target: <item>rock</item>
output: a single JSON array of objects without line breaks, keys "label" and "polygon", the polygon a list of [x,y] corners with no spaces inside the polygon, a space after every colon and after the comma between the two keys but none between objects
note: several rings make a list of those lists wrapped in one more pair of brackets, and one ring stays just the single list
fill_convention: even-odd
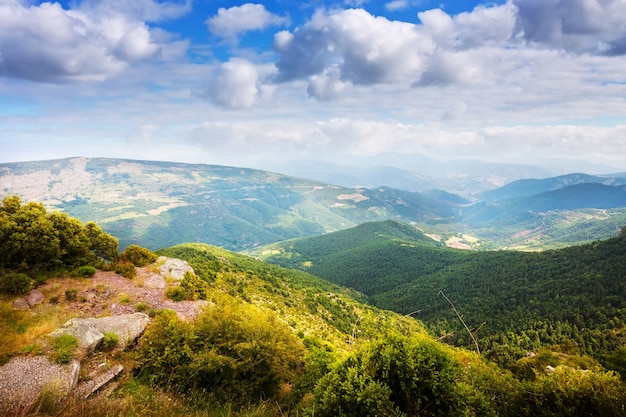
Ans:
[{"label": "rock", "polygon": [[26,300],[30,307],[33,307],[43,302],[44,298],[43,294],[38,290],[34,289],[36,290],[32,290]]},{"label": "rock", "polygon": [[105,369],[103,372],[99,373],[93,378],[80,384],[73,393],[76,397],[87,398],[108,384],[120,375],[124,368],[122,365],[117,364],[109,369]]},{"label": "rock", "polygon": [[48,334],[49,337],[54,338],[58,337],[63,334],[70,334],[76,337],[79,343],[79,347],[87,354],[92,353],[100,344],[104,338],[104,334],[97,329],[94,323],[95,319],[94,318],[82,319],[75,318],[68,321],[61,327]]},{"label": "rock", "polygon": [[181,280],[184,276],[185,272],[190,271],[188,272],[194,273],[193,268],[185,261],[179,259],[163,257],[159,257],[157,260],[157,263],[161,264],[159,268],[161,275],[172,278],[175,280]]},{"label": "rock", "polygon": [[30,306],[26,300],[22,298],[18,299],[13,302],[13,308],[19,310],[29,310],[30,308]]},{"label": "rock", "polygon": [[158,289],[162,289],[166,287],[166,283],[164,278],[160,275],[154,274],[156,275],[152,275],[145,280],[143,285],[147,288]]},{"label": "rock", "polygon": [[79,361],[73,361],[66,365],[59,365],[43,356],[29,357],[18,357],[13,358],[6,364],[0,368],[0,399],[1,411],[11,415],[20,411],[17,415],[21,415],[36,403],[41,394],[52,395],[54,399],[59,401],[69,394],[76,386],[80,370],[80,365]]},{"label": "rock", "polygon": [[143,334],[150,320],[148,315],[141,313],[136,313],[132,314],[128,314],[105,317],[94,319],[94,324],[98,331],[103,332],[112,332],[118,335],[119,339],[118,344],[118,348],[124,349],[132,343]]}]

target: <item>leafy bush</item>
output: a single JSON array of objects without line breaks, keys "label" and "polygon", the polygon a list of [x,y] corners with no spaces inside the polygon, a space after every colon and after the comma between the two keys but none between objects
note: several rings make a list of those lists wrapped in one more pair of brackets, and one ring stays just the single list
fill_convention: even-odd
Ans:
[{"label": "leafy bush", "polygon": [[23,295],[29,292],[31,288],[32,284],[32,279],[28,275],[21,273],[9,272],[4,274],[0,274],[0,290],[4,293],[11,295]]},{"label": "leafy bush", "polygon": [[119,262],[115,267],[115,272],[129,279],[135,278],[137,274],[135,265],[131,263],[127,262]]},{"label": "leafy bush", "polygon": [[122,252],[121,257],[122,261],[131,263],[137,267],[142,267],[154,263],[158,258],[156,254],[145,248],[141,247],[137,245],[130,245]]},{"label": "leafy bush", "polygon": [[174,301],[191,300],[197,300],[199,299],[206,300],[209,289],[209,284],[196,275],[189,271],[186,271],[183,278],[178,286],[172,287],[166,291],[166,295]]},{"label": "leafy bush", "polygon": [[78,275],[82,277],[90,277],[94,275],[97,271],[96,267],[90,266],[81,266],[78,270]]},{"label": "leafy bush", "polygon": [[315,390],[316,402],[316,415],[325,416],[395,416],[410,415],[447,416],[456,414],[457,405],[455,379],[459,366],[440,344],[422,335],[410,337],[395,335],[390,335],[367,345],[346,359],[327,375],[321,379]]},{"label": "leafy bush", "polygon": [[293,381],[304,353],[303,347],[287,325],[279,321],[273,314],[264,312],[251,305],[239,304],[226,296],[216,302],[217,306],[208,309],[192,323],[182,322],[173,312],[160,313],[150,324],[139,344],[138,366],[140,376],[148,381],[186,393],[201,392],[210,392],[219,400],[235,400],[242,404],[256,402],[260,398],[269,398],[276,394],[281,384]]}]

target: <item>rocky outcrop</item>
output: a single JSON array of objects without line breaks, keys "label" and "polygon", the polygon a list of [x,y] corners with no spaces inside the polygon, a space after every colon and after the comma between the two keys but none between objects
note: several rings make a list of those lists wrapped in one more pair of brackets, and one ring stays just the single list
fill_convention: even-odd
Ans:
[{"label": "rocky outcrop", "polygon": [[98,391],[119,376],[124,369],[122,365],[117,364],[98,373],[90,379],[77,386],[73,393],[75,397],[87,398]]},{"label": "rocky outcrop", "polygon": [[159,268],[161,275],[171,278],[175,280],[181,280],[186,272],[194,273],[193,268],[185,261],[179,259],[163,257],[159,257],[157,260],[157,265],[160,265]]},{"label": "rocky outcrop", "polygon": [[143,284],[146,288],[157,289],[164,289],[167,285],[165,280],[162,275],[154,274],[145,279],[144,284]]},{"label": "rocky outcrop", "polygon": [[78,339],[79,348],[86,354],[91,354],[100,344],[104,338],[104,336],[94,325],[92,321],[96,319],[82,319],[74,318],[63,324],[63,326],[48,334],[48,338],[56,338],[64,334],[70,334]]},{"label": "rocky outcrop", "polygon": [[0,368],[0,412],[4,412],[11,416],[11,412],[25,411],[36,405],[37,401],[46,397],[60,400],[65,397],[73,390],[77,383],[81,364],[77,361],[72,361],[68,364],[62,365],[56,363],[43,356],[34,357],[14,357],[6,364]]},{"label": "rocky outcrop", "polygon": [[39,304],[43,302],[44,298],[44,296],[40,291],[35,289],[36,290],[32,290],[26,300],[29,306],[32,307]]}]

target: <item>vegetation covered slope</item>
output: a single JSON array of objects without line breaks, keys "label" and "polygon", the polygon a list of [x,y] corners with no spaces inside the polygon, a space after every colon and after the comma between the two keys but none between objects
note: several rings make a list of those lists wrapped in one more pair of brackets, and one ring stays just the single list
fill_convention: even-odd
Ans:
[{"label": "vegetation covered slope", "polygon": [[[183,244],[159,253],[188,260],[197,274],[187,273],[179,285],[192,291],[185,291],[189,297],[206,299],[204,312],[191,321],[184,321],[171,310],[150,311],[151,322],[136,346],[125,352],[98,353],[105,364],[110,357],[123,361],[128,370],[121,378],[118,388],[107,396],[95,396],[87,400],[75,398],[60,403],[53,397],[42,398],[33,409],[23,407],[18,415],[89,416],[133,415],[138,416],[213,416],[218,415],[259,416],[312,415],[323,416],[495,416],[510,417],[614,415],[623,417],[626,400],[624,385],[619,376],[607,371],[589,357],[544,352],[515,364],[511,371],[499,368],[474,353],[444,345],[425,334],[420,323],[412,318],[361,304],[362,295],[300,271],[288,270],[219,248],[200,244]],[[14,296],[0,296],[0,313],[10,318],[3,328],[15,333],[30,331],[30,314],[14,314],[10,307]],[[143,248],[132,246],[119,256],[129,262],[148,263],[156,256]],[[396,240],[412,232],[401,225],[387,224]],[[33,314],[48,313],[58,305],[35,307]],[[41,354],[34,345],[21,352],[33,355]],[[3,331],[2,340],[13,340]]]},{"label": "vegetation covered slope", "polygon": [[511,363],[527,353],[547,345],[558,345],[600,358],[608,357],[626,342],[626,234],[604,241],[552,251],[533,253],[507,251],[485,252],[471,252],[438,247],[420,240],[406,241],[385,235],[390,225],[382,223],[368,226],[369,240],[362,236],[367,229],[359,227],[337,234],[285,243],[280,248],[266,254],[265,260],[304,269],[329,280],[356,289],[368,295],[373,304],[405,314],[412,313],[426,324],[434,334],[444,336],[450,343],[472,346],[471,340],[441,292],[448,296],[469,326],[481,330],[475,334],[482,349],[503,364]]}]

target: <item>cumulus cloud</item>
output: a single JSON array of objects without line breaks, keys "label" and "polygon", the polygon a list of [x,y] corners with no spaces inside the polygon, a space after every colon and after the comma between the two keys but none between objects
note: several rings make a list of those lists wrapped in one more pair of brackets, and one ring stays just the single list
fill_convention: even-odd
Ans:
[{"label": "cumulus cloud", "polygon": [[434,46],[429,38],[422,35],[416,25],[398,21],[391,21],[383,17],[376,17],[361,8],[327,12],[317,11],[309,22],[292,32],[282,31],[275,36],[274,48],[281,58],[277,64],[279,72],[278,81],[285,81],[322,74],[333,67],[338,69],[341,81],[361,85],[368,85],[389,82],[420,70],[423,65],[422,55],[431,51]]},{"label": "cumulus cloud", "polygon": [[[59,82],[103,80],[123,70],[129,63],[158,55],[161,46],[153,41],[148,27],[144,22],[115,11],[117,7],[122,8],[124,1],[110,1],[94,2],[95,6],[85,3],[79,8],[66,10],[58,3],[44,2],[37,6],[31,6],[16,0],[5,0],[0,5],[0,76],[46,82]],[[148,0],[143,0],[136,4],[146,6],[153,5],[153,9],[143,11],[144,17],[159,18],[169,14],[164,12],[159,13],[155,3]]]},{"label": "cumulus cloud", "polygon": [[224,38],[236,38],[239,34],[250,31],[262,30],[270,26],[279,26],[288,24],[288,19],[268,12],[262,4],[257,4],[247,3],[242,5],[229,8],[219,8],[217,15],[210,18],[206,22],[210,32],[214,35]]},{"label": "cumulus cloud", "polygon": [[213,77],[209,87],[204,94],[210,101],[219,106],[231,109],[237,109],[250,108],[262,99],[266,95],[271,93],[271,87],[263,84],[263,79],[267,70],[263,68],[259,69],[248,61],[240,58],[231,58],[230,60],[220,65],[216,73]]},{"label": "cumulus cloud", "polygon": [[518,10],[517,17],[517,32],[518,36],[530,43],[556,48],[560,48],[571,52],[580,53],[584,52],[617,54],[623,52],[620,46],[626,36],[626,2],[619,0],[512,0]]}]

